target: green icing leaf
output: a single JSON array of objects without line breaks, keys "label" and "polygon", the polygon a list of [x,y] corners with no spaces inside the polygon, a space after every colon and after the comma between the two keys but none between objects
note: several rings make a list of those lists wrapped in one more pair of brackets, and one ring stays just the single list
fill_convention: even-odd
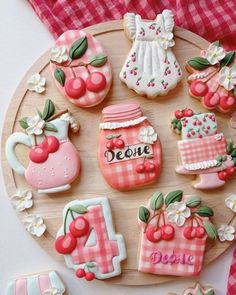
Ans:
[{"label": "green icing leaf", "polygon": [[211,65],[207,59],[202,57],[195,57],[191,59],[188,62],[189,65],[193,68],[198,70],[202,70],[207,68]]},{"label": "green icing leaf", "polygon": [[27,119],[29,118],[26,117],[22,118],[19,122],[20,126],[24,129],[27,129],[29,127],[27,121]]},{"label": "green icing leaf", "polygon": [[63,88],[64,85],[65,83],[65,74],[63,70],[59,68],[56,68],[54,72],[54,76],[55,78]]},{"label": "green icing leaf", "polygon": [[234,149],[231,153],[230,155],[234,158],[235,156],[236,158],[236,149]]},{"label": "green icing leaf", "polygon": [[88,268],[93,268],[97,265],[95,263],[91,262],[87,262],[86,265]]},{"label": "green icing leaf", "polygon": [[189,200],[186,201],[186,205],[191,208],[193,208],[199,206],[201,203],[201,198],[197,196],[193,196],[187,199]]},{"label": "green icing leaf", "polygon": [[55,107],[53,103],[50,99],[47,99],[45,105],[42,115],[42,119],[46,121],[55,113]]},{"label": "green icing leaf", "polygon": [[231,154],[231,153],[233,150],[233,143],[231,140],[228,144],[227,142],[227,148],[226,146],[227,154]]},{"label": "green icing leaf", "polygon": [[182,200],[183,192],[184,191],[178,190],[168,193],[165,199],[165,203],[168,208],[169,204],[176,202],[178,202]]},{"label": "green icing leaf", "polygon": [[196,295],[203,295],[205,294],[201,291],[202,290],[198,288],[196,292]]},{"label": "green icing leaf", "polygon": [[212,239],[216,239],[217,237],[217,231],[215,227],[211,222],[207,221],[203,221],[203,225],[205,229],[208,236]]},{"label": "green icing leaf", "polygon": [[162,206],[164,202],[164,199],[162,193],[158,191],[156,191],[153,195],[150,201],[150,205],[151,209],[155,211],[156,210],[160,209]]},{"label": "green icing leaf", "polygon": [[213,289],[211,289],[207,291],[208,292],[204,294],[208,295],[215,295],[215,293]]},{"label": "green icing leaf", "polygon": [[222,59],[220,64],[221,68],[225,66],[226,66],[230,65],[233,60],[235,56],[235,52],[234,51],[230,51],[230,52],[226,54],[224,58]]},{"label": "green icing leaf", "polygon": [[37,108],[37,112],[41,119],[42,119],[42,114]]},{"label": "green icing leaf", "polygon": [[177,128],[180,132],[182,129],[182,124],[180,120],[179,120],[177,124]]},{"label": "green icing leaf", "polygon": [[45,125],[44,129],[50,131],[57,132],[58,130],[55,125],[49,122],[46,122]]},{"label": "green icing leaf", "polygon": [[212,209],[210,207],[206,206],[201,206],[203,207],[198,208],[196,212],[199,216],[204,217],[209,217],[214,215],[214,213]]},{"label": "green icing leaf", "polygon": [[72,44],[69,51],[69,55],[72,60],[80,58],[86,52],[88,44],[86,35],[76,41]]},{"label": "green icing leaf", "polygon": [[83,214],[89,211],[87,209],[85,206],[81,205],[75,205],[71,207],[68,209],[72,210],[72,211],[77,213],[78,214]]},{"label": "green icing leaf", "polygon": [[149,210],[147,208],[143,206],[142,205],[139,209],[139,218],[142,222],[147,223],[149,218],[150,214]]},{"label": "green icing leaf", "polygon": [[234,88],[233,93],[234,97],[236,97],[236,88]]},{"label": "green icing leaf", "polygon": [[89,64],[96,67],[100,67],[104,65],[107,61],[107,56],[105,54],[101,53],[100,53],[98,54],[97,54],[91,57]]},{"label": "green icing leaf", "polygon": [[219,47],[221,47],[220,41],[218,40],[214,42],[214,46],[215,45]]},{"label": "green icing leaf", "polygon": [[216,158],[217,162],[222,162],[223,161],[223,157],[220,155],[219,154]]},{"label": "green icing leaf", "polygon": [[234,166],[236,166],[236,158],[231,159],[233,160]]}]

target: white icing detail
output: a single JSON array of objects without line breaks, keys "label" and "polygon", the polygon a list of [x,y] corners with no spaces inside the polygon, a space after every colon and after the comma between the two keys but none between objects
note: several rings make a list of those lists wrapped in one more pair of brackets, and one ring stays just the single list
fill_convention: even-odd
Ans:
[{"label": "white icing detail", "polygon": [[230,67],[225,66],[220,70],[219,75],[219,84],[225,88],[225,89],[229,91],[233,89],[235,89],[234,88],[236,84],[236,68],[234,67],[228,68]]},{"label": "white icing detail", "polygon": [[231,195],[227,198],[225,200],[225,205],[235,213],[236,213],[236,195],[234,194]]},{"label": "white icing detail", "polygon": [[175,41],[173,39],[173,35],[174,37],[173,33],[169,32],[165,32],[164,34],[163,32],[159,38],[160,45],[164,50],[168,50],[167,49],[174,46],[175,45]]},{"label": "white icing detail", "polygon": [[205,53],[205,57],[209,62],[212,65],[214,65],[218,63],[224,58],[226,54],[223,48],[219,46],[217,46],[213,43],[211,43],[207,49]]},{"label": "white icing detail", "polygon": [[62,293],[59,289],[55,288],[51,288],[47,290],[42,294],[45,295],[61,295],[65,292]]},{"label": "white icing detail", "polygon": [[200,72],[198,73],[192,74],[192,78],[195,79],[202,79],[208,76],[208,73],[204,72]]},{"label": "white icing detail", "polygon": [[46,226],[43,221],[43,220],[44,219],[37,215],[29,215],[24,219],[23,223],[27,231],[32,235],[34,235],[38,237],[42,236],[46,230]]},{"label": "white icing detail", "polygon": [[220,134],[217,134],[213,137],[218,141],[220,141],[225,138],[224,137],[223,133],[218,133]]},{"label": "white icing detail", "polygon": [[97,243],[96,235],[94,229],[91,230],[93,231],[91,231],[88,239],[85,245],[86,247],[95,246]]},{"label": "white icing detail", "polygon": [[188,208],[184,202],[173,202],[175,203],[171,203],[166,209],[168,222],[175,223],[175,224],[180,227],[184,225],[186,218],[190,217],[191,213],[190,209]]},{"label": "white icing detail", "polygon": [[142,127],[140,130],[139,134],[139,138],[140,142],[146,143],[149,144],[153,144],[157,139],[157,134],[152,126],[147,126],[149,127]]},{"label": "white icing detail", "polygon": [[49,276],[52,288],[57,288],[61,293],[59,294],[63,294],[65,291],[65,287],[60,278],[55,271],[52,271],[48,274]]},{"label": "white icing detail", "polygon": [[30,135],[41,135],[43,133],[43,129],[45,125],[45,122],[38,114],[31,118],[27,118],[27,122],[28,126],[26,130],[26,132]]},{"label": "white icing detail", "polygon": [[67,49],[65,45],[61,45],[63,46],[54,46],[51,50],[51,58],[49,58],[53,61],[58,62],[56,63],[61,63],[67,61],[69,57],[67,53]]},{"label": "white icing detail", "polygon": [[43,194],[53,193],[66,191],[66,190],[70,189],[71,185],[69,184],[65,184],[65,185],[53,188],[44,189],[40,189],[39,188],[38,193]]},{"label": "white icing detail", "polygon": [[43,93],[45,91],[46,79],[43,77],[38,73],[37,73],[33,75],[32,75],[28,81],[27,80],[27,84],[28,90],[33,91],[39,93]]},{"label": "white icing detail", "polygon": [[162,15],[163,17],[165,30],[168,32],[172,32],[172,31],[174,27],[174,23],[173,12],[170,10],[165,9],[164,11],[163,9]]},{"label": "white icing detail", "polygon": [[20,212],[25,210],[26,209],[31,208],[33,205],[33,201],[32,199],[33,195],[31,191],[29,190],[21,189],[17,189],[15,194],[12,196],[11,200],[13,205],[16,210]]},{"label": "white icing detail", "polygon": [[221,226],[217,229],[218,237],[221,242],[228,241],[232,241],[234,240],[235,228],[231,225],[219,225]]},{"label": "white icing detail", "polygon": [[100,123],[99,128],[102,129],[107,129],[112,130],[120,128],[125,128],[129,127],[134,126],[141,123],[142,122],[148,118],[146,116],[142,116],[142,117],[132,120],[121,122],[110,122]]},{"label": "white icing detail", "polygon": [[209,168],[214,167],[218,164],[217,160],[210,160],[201,162],[196,163],[186,164],[183,165],[186,170],[190,170],[195,171],[193,170],[205,169]]},{"label": "white icing detail", "polygon": [[75,119],[71,114],[72,113],[66,112],[68,113],[62,114],[62,117],[61,115],[60,120],[67,122],[69,122],[71,128],[74,133],[76,133],[79,129],[79,127]]},{"label": "white icing detail", "polygon": [[126,33],[127,31],[128,36],[130,39],[134,39],[135,38],[136,30],[135,14],[133,13],[126,13],[124,16],[124,27],[128,28],[127,29]]}]

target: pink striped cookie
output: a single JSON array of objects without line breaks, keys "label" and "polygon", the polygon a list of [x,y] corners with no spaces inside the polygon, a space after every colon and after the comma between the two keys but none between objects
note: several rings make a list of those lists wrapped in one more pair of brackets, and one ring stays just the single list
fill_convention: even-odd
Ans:
[{"label": "pink striped cookie", "polygon": [[52,74],[58,88],[63,95],[74,104],[79,107],[91,107],[100,103],[106,96],[111,86],[112,76],[111,67],[103,48],[101,44],[91,34],[78,30],[72,30],[64,33],[56,40],[55,45],[51,50],[50,65]]}]

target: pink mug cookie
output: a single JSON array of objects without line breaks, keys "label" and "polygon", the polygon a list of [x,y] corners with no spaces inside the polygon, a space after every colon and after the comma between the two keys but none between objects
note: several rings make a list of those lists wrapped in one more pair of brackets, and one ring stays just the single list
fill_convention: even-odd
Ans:
[{"label": "pink mug cookie", "polygon": [[131,189],[135,187],[152,183],[158,178],[161,170],[162,157],[161,144],[156,132],[142,112],[139,105],[135,103],[126,103],[111,106],[104,108],[102,112],[103,116],[103,121],[100,125],[100,134],[98,152],[98,158],[101,170],[105,178],[109,185],[116,189],[123,190]]},{"label": "pink mug cookie", "polygon": [[190,276],[198,275],[201,270],[204,257],[205,248],[207,237],[215,239],[217,236],[217,232],[214,226],[210,221],[210,217],[214,214],[212,209],[207,206],[201,206],[201,198],[196,196],[183,195],[182,190],[179,190],[168,193],[165,198],[160,191],[154,193],[147,206],[140,206],[138,214],[138,220],[141,231],[141,241],[138,270],[142,272],[163,275]]},{"label": "pink mug cookie", "polygon": [[[31,118],[25,117],[20,120],[21,127],[25,129],[27,134],[16,132],[9,137],[6,143],[6,157],[12,169],[17,173],[25,176],[26,181],[40,193],[53,193],[68,190],[70,187],[72,182],[78,177],[80,170],[80,161],[78,151],[69,139],[68,136],[69,127],[76,133],[78,130],[78,126],[71,114],[67,110],[57,114],[55,114],[55,106],[51,100],[47,100],[43,112],[38,111],[36,115]],[[27,146],[30,148],[28,165],[26,169],[18,160],[15,150],[16,144],[22,144]]]},{"label": "pink mug cookie", "polygon": [[55,45],[51,50],[51,54],[50,65],[52,74],[56,82],[57,87],[64,96],[74,104],[79,107],[91,107],[100,103],[106,96],[110,88],[112,80],[112,76],[111,67],[103,48],[99,42],[90,34],[79,30],[72,30],[64,33],[56,40]]},{"label": "pink mug cookie", "polygon": [[217,109],[221,112],[226,112],[230,111],[235,107],[236,95],[236,69],[234,65],[235,56],[235,52],[233,51],[226,52],[218,40],[210,45],[206,50],[202,50],[199,57],[192,58],[187,62],[186,69],[192,74],[188,77],[189,87],[189,92],[191,96],[201,100],[203,106],[209,110]]},{"label": "pink mug cookie", "polygon": [[194,182],[193,187],[199,189],[213,189],[224,185],[227,178],[234,173],[236,162],[236,148],[231,140],[228,144],[222,132],[218,134],[216,118],[213,113],[195,113],[190,109],[185,109],[175,111],[175,117],[171,122],[172,129],[182,136],[182,140],[178,141],[178,148],[180,155],[181,164],[176,168],[176,172],[182,174],[194,174],[199,176],[198,180]]}]

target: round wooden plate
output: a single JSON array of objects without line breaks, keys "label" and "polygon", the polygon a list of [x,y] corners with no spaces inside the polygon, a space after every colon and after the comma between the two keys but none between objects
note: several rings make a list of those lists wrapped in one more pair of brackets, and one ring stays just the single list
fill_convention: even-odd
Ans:
[{"label": "round wooden plate", "polygon": [[[176,46],[174,48],[174,52],[184,72],[184,77],[177,87],[166,96],[157,98],[152,100],[139,96],[133,91],[127,88],[119,79],[119,73],[131,46],[131,42],[126,38],[122,26],[122,21],[113,21],[89,27],[84,30],[93,34],[104,46],[110,59],[113,69],[113,84],[109,93],[103,103],[90,109],[77,108],[62,97],[55,85],[49,67],[50,51],[46,52],[29,70],[18,87],[13,97],[6,115],[2,138],[2,163],[5,182],[9,196],[13,195],[17,187],[22,188],[27,186],[24,178],[14,173],[6,162],[5,151],[5,143],[10,134],[17,131],[24,132],[18,122],[21,117],[33,115],[36,107],[41,110],[47,98],[51,98],[59,110],[69,108],[82,125],[79,135],[71,135],[72,141],[79,150],[82,164],[81,178],[74,182],[70,191],[53,195],[40,195],[34,194],[34,207],[18,215],[22,221],[27,214],[38,214],[42,216],[47,226],[47,231],[43,237],[34,239],[53,257],[64,264],[63,256],[56,253],[53,246],[56,233],[62,223],[62,210],[67,203],[75,199],[81,199],[102,196],[108,196],[112,210],[116,231],[123,234],[126,242],[128,258],[122,265],[123,272],[121,276],[106,281],[126,285],[137,285],[158,284],[176,277],[161,276],[139,273],[137,269],[138,259],[138,247],[140,234],[137,222],[137,211],[139,206],[146,203],[154,191],[158,189],[165,193],[177,189],[182,189],[185,193],[201,195],[205,203],[214,208],[215,213],[214,222],[218,225],[227,223],[232,218],[232,213],[224,204],[225,198],[234,191],[235,183],[235,177],[220,189],[202,192],[194,190],[191,185],[194,176],[177,175],[174,170],[177,163],[177,141],[179,137],[171,132],[170,121],[174,111],[178,108],[188,106],[197,111],[205,111],[201,106],[200,102],[188,96],[187,74],[184,68],[186,59],[199,55],[199,50],[208,47],[208,42],[200,37],[184,29],[176,28],[175,33]],[[103,178],[98,166],[97,155],[97,145],[99,134],[98,126],[101,119],[101,111],[104,106],[133,100],[139,103],[143,111],[157,131],[163,146],[163,167],[161,176],[156,183],[139,189],[127,192],[120,192],[111,188]],[[46,92],[42,95],[27,91],[27,79],[35,72],[42,74],[47,80]],[[205,257],[205,265],[214,260],[229,247],[230,243],[215,242],[208,245]],[[218,127],[228,138],[232,137],[234,131],[229,126],[229,119],[227,115],[217,113]],[[27,164],[27,148],[19,145],[16,150],[23,163]]]}]

